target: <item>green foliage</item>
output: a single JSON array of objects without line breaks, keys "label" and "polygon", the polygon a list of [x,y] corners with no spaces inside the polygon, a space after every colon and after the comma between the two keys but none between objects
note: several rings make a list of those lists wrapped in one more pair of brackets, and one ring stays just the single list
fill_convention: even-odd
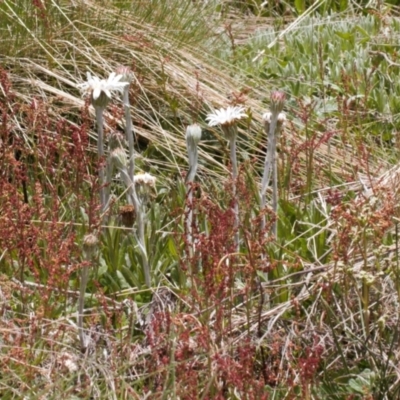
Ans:
[{"label": "green foliage", "polygon": [[[222,3],[217,2],[217,9],[235,10],[236,9],[246,13],[251,13],[258,16],[268,17],[289,16],[299,16],[311,10],[316,10],[323,16],[338,12],[362,11],[371,9],[371,2],[367,0],[359,0],[355,1],[343,0],[322,0],[318,1],[306,0],[291,0],[275,2],[268,2],[260,0],[246,0],[242,1],[230,0]],[[378,7],[383,4],[378,3]],[[392,2],[388,2],[392,4],[397,4]]]}]

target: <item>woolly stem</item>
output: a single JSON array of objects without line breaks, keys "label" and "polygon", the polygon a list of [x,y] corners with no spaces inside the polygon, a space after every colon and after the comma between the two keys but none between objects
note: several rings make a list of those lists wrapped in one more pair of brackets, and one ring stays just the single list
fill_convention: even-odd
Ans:
[{"label": "woolly stem", "polygon": [[146,286],[151,287],[151,277],[148,256],[146,249],[145,238],[145,212],[141,203],[137,195],[134,183],[135,158],[134,151],[134,136],[132,120],[130,111],[129,92],[129,85],[125,85],[123,93],[123,103],[125,119],[125,132],[128,145],[129,156],[128,169],[120,169],[121,176],[125,183],[128,189],[127,195],[129,203],[133,205],[135,210],[137,228],[135,234],[142,260],[142,265]]},{"label": "woolly stem", "polygon": [[[261,198],[261,210],[266,206],[266,192],[270,182],[271,174],[273,175],[273,207],[275,207],[274,212],[276,212],[277,204],[277,183],[276,160],[276,135],[275,133],[277,125],[278,113],[273,113],[271,118],[271,122],[269,127],[268,138],[268,148],[265,160],[263,176],[261,186],[260,196]],[[264,230],[265,228],[265,216],[263,216],[261,223],[261,229]],[[273,229],[273,231],[277,229]]]},{"label": "woolly stem", "polygon": [[123,96],[123,102],[125,118],[125,122],[126,124],[125,129],[126,137],[128,142],[129,156],[129,161],[128,172],[131,179],[133,181],[135,163],[134,156],[134,135],[132,122],[130,110],[129,95],[129,85],[124,87]]},{"label": "woolly stem", "polygon": [[149,288],[151,285],[151,280],[150,269],[147,251],[146,252],[145,235],[145,213],[142,205],[139,199],[138,199],[135,187],[134,182],[130,179],[129,174],[126,168],[122,169],[119,169],[122,178],[124,182],[128,189],[128,201],[133,205],[135,210],[136,218],[137,229],[135,233],[138,245],[142,258],[142,266],[146,284]]},{"label": "woolly stem", "polygon": [[[95,107],[96,121],[97,125],[98,137],[97,141],[98,149],[98,154],[101,164],[104,156],[104,142],[103,119],[103,113],[104,109],[101,107]],[[101,213],[105,211],[108,201],[105,188],[105,180],[104,167],[100,164],[99,171],[100,197]]]},{"label": "woolly stem", "polygon": [[[272,187],[272,208],[275,215],[276,216],[277,215],[278,203],[278,179],[277,162],[276,141],[276,134],[275,137],[275,151],[273,155],[273,161],[272,166],[273,170],[272,175],[272,182],[273,186]],[[278,231],[277,228],[278,227],[277,223],[277,219],[274,220],[271,231],[276,239]]]},{"label": "woolly stem", "polygon": [[239,252],[239,208],[237,196],[237,190],[236,188],[238,172],[236,152],[236,133],[230,135],[229,142],[230,140],[230,156],[232,168],[233,191],[234,203],[234,226],[235,232],[234,239],[235,243],[236,251]]},{"label": "woolly stem", "polygon": [[189,246],[189,250],[191,258],[194,252],[193,233],[192,225],[193,223],[193,183],[197,172],[198,162],[198,153],[197,146],[194,142],[192,138],[187,138],[187,145],[189,165],[189,170],[185,182],[187,188],[186,190],[188,203],[186,208],[187,212],[186,228],[187,228],[187,239]]}]

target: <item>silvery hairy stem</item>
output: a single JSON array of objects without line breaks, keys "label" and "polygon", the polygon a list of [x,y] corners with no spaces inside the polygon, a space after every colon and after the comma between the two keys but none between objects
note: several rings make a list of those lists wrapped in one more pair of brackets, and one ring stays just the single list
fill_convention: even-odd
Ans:
[{"label": "silvery hairy stem", "polygon": [[146,249],[145,240],[145,213],[142,204],[138,198],[133,180],[130,178],[128,170],[125,168],[121,168],[119,169],[121,177],[128,189],[128,202],[134,206],[136,217],[136,222],[137,226],[136,237],[140,252],[142,257],[144,277],[145,277],[145,283],[149,288],[151,284],[150,268]]},{"label": "silvery hairy stem", "polygon": [[78,329],[81,346],[83,350],[87,348],[89,338],[85,335],[83,327],[83,323],[84,303],[86,288],[88,280],[89,274],[89,266],[92,262],[97,251],[98,245],[98,240],[96,235],[92,234],[84,235],[82,247],[83,252],[83,256],[86,262],[83,267],[81,271],[81,275],[79,292],[78,309]]},{"label": "silvery hairy stem", "polygon": [[125,121],[126,125],[125,127],[126,137],[128,142],[129,158],[128,172],[131,179],[133,181],[135,161],[134,158],[134,137],[132,121],[130,112],[129,93],[129,84],[124,88],[123,95],[123,102],[125,117]]},{"label": "silvery hairy stem", "polygon": [[[272,208],[275,215],[277,215],[278,203],[278,180],[277,161],[276,142],[277,138],[277,134],[275,134],[275,150],[273,155],[272,170],[273,168],[272,177],[272,185],[273,183],[272,192]],[[275,238],[277,238],[277,221],[275,218],[275,220],[272,227],[272,232]]]},{"label": "silvery hairy stem", "polygon": [[189,246],[189,250],[191,258],[194,252],[193,229],[193,183],[197,172],[198,164],[198,150],[197,146],[201,138],[201,130],[200,126],[196,124],[192,124],[187,127],[186,132],[186,140],[189,166],[189,170],[185,180],[187,197],[187,201],[188,203],[186,209],[187,214],[186,227],[187,232],[188,236],[187,239]]},{"label": "silvery hairy stem", "polygon": [[[274,212],[276,212],[277,204],[277,183],[276,160],[276,132],[278,116],[279,113],[273,113],[272,116],[268,134],[268,147],[267,154],[265,160],[263,176],[261,186],[261,190],[260,194],[261,200],[261,210],[266,206],[266,192],[270,182],[271,172],[273,176],[273,207],[275,207]],[[261,230],[265,229],[265,216],[263,216],[261,223]],[[276,228],[273,229],[275,232]]]},{"label": "silvery hairy stem", "polygon": [[[103,113],[104,109],[101,107],[95,107],[96,119],[98,135],[97,143],[98,147],[98,155],[101,162],[104,155],[104,142],[103,119]],[[104,167],[101,165],[99,168],[99,175],[100,193],[100,197],[101,211],[104,212],[106,208],[108,201],[105,188],[105,180]]]},{"label": "silvery hairy stem", "polygon": [[128,199],[128,202],[134,206],[136,217],[137,230],[135,234],[142,258],[145,281],[146,285],[150,288],[151,282],[150,268],[149,264],[145,241],[145,212],[141,203],[137,195],[134,180],[135,159],[134,156],[134,140],[133,127],[130,110],[129,93],[129,84],[134,76],[128,68],[122,67],[119,71],[123,76],[121,80],[127,83],[123,90],[123,103],[125,119],[125,130],[129,154],[128,169],[120,169],[121,176],[128,189],[127,195]]},{"label": "silvery hairy stem", "polygon": [[[238,174],[237,162],[236,151],[236,140],[237,134],[232,134],[229,139],[230,143],[230,156],[232,167],[233,190],[234,204],[234,224],[235,234],[234,239],[235,243],[236,251],[239,252],[239,208],[237,196],[236,183],[237,178]],[[233,128],[235,127],[230,127]]]},{"label": "silvery hairy stem", "polygon": [[187,215],[187,222],[186,220],[188,236],[188,241],[190,248],[191,256],[193,256],[194,249],[192,228],[193,220],[193,184],[194,180],[197,170],[197,156],[198,158],[197,146],[191,146],[190,149],[188,147],[189,159],[189,163],[190,165],[188,174],[186,178],[185,182],[187,186],[187,199],[188,203],[187,210],[188,214]]}]

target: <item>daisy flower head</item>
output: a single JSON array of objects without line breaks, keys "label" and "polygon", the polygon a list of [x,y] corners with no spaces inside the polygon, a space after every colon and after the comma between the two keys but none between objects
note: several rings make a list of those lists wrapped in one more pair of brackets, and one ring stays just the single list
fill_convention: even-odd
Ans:
[{"label": "daisy flower head", "polygon": [[135,185],[145,186],[153,188],[155,187],[156,179],[154,176],[146,172],[147,173],[139,173],[134,176],[134,181]]},{"label": "daisy flower head", "polygon": [[129,82],[121,82],[122,75],[118,75],[113,72],[110,75],[107,80],[98,78],[97,76],[92,76],[88,71],[87,76],[87,82],[78,85],[78,88],[91,95],[91,100],[94,107],[105,108],[111,100],[112,96],[111,92],[116,91],[123,92],[124,88]]},{"label": "daisy flower head", "polygon": [[209,126],[215,126],[219,125],[224,126],[229,126],[235,124],[237,120],[240,120],[241,118],[248,117],[243,106],[230,106],[225,109],[221,108],[213,113],[208,114],[206,118]]},{"label": "daisy flower head", "polygon": [[154,176],[148,173],[139,173],[134,176],[134,181],[137,197],[138,195],[139,200],[142,205],[146,205],[153,196],[152,194],[155,191],[156,179]]}]

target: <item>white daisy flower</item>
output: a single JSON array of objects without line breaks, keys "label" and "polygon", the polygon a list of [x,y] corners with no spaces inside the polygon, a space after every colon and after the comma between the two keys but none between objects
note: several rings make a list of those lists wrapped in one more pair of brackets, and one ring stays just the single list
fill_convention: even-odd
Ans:
[{"label": "white daisy flower", "polygon": [[208,121],[208,125],[210,126],[223,125],[221,126],[231,125],[242,118],[247,117],[247,114],[243,111],[245,111],[244,107],[240,106],[230,106],[226,108],[227,109],[222,108],[214,112],[207,115],[206,120]]},{"label": "white daisy flower", "polygon": [[134,176],[134,183],[137,185],[139,185],[151,187],[155,188],[156,178],[150,174],[146,172],[147,173],[139,173]]},{"label": "white daisy flower", "polygon": [[148,173],[139,173],[134,176],[134,181],[136,193],[139,201],[142,206],[146,206],[147,204],[153,197],[152,193],[154,193],[156,189],[155,185],[156,183],[156,178]]},{"label": "white daisy flower", "polygon": [[112,97],[111,91],[119,91],[121,94],[128,82],[121,82],[122,75],[118,75],[114,72],[111,73],[107,80],[101,79],[95,76],[92,76],[88,71],[87,76],[87,82],[82,83],[77,85],[77,87],[87,93],[88,91],[91,95],[92,103],[94,107],[98,107],[105,108],[108,104]]}]

